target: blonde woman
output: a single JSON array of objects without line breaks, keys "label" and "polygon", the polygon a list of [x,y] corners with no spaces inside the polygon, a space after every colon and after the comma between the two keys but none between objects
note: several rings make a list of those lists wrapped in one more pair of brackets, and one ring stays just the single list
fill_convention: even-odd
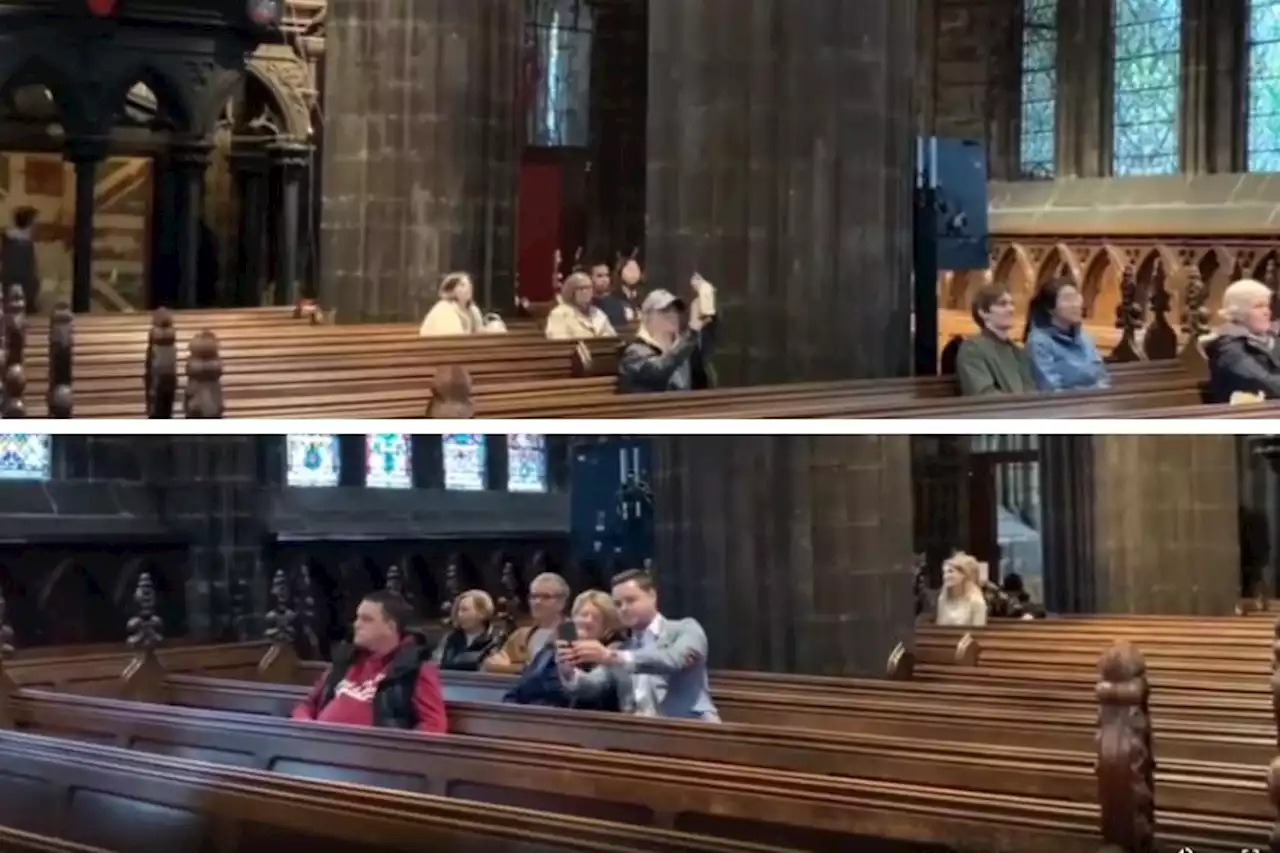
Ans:
[{"label": "blonde woman", "polygon": [[1223,322],[1214,333],[1203,338],[1199,342],[1211,369],[1206,399],[1212,403],[1236,402],[1242,398],[1280,399],[1280,355],[1276,351],[1276,341],[1272,325],[1272,290],[1257,280],[1245,279],[1231,284],[1224,293],[1221,314]]},{"label": "blonde woman", "polygon": [[474,285],[470,275],[464,272],[453,272],[444,277],[438,290],[438,300],[425,317],[419,331],[420,337],[437,337],[506,332],[506,326],[496,314],[483,315],[474,302]]},{"label": "blonde woman", "polygon": [[987,567],[968,553],[958,552],[943,564],[942,588],[938,596],[935,623],[940,626],[981,627],[987,624],[988,608],[982,589]]},{"label": "blonde woman", "polygon": [[445,635],[435,649],[433,658],[442,670],[467,671],[478,671],[483,661],[497,649],[500,642],[492,627],[495,607],[492,597],[484,590],[472,589],[459,594],[452,604],[451,615],[452,630]]},{"label": "blonde woman", "polygon": [[[504,697],[504,702],[555,707],[572,707],[589,710],[617,712],[621,710],[620,700],[616,690],[603,691],[599,696],[576,697],[564,688],[556,659],[556,648],[565,641],[559,640],[540,650],[523,670],[517,683]],[[616,606],[610,594],[597,590],[590,590],[580,594],[575,598],[571,612],[575,632],[578,639],[597,640],[607,645],[618,639],[622,625]]]},{"label": "blonde woman", "polygon": [[594,304],[595,287],[590,277],[586,273],[576,272],[566,278],[561,286],[559,303],[552,309],[546,321],[545,333],[548,340],[579,340],[597,338],[616,338],[617,334],[604,311]]}]

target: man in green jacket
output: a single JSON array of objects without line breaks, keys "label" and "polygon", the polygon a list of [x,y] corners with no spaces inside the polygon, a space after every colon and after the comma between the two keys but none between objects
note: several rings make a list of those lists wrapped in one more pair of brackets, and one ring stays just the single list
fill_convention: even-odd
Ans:
[{"label": "man in green jacket", "polygon": [[1031,362],[1027,353],[1012,340],[1015,321],[1014,299],[1006,286],[992,283],[985,285],[976,295],[970,308],[981,333],[964,341],[958,352],[956,367],[961,394],[965,396],[1030,393],[1036,390]]}]

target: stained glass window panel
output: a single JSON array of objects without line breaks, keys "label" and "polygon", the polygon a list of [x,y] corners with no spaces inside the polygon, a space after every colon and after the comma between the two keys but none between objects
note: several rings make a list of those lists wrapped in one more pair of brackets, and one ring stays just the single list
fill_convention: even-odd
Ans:
[{"label": "stained glass window panel", "polygon": [[528,144],[537,147],[585,147],[588,141],[591,70],[594,24],[592,5],[588,0],[525,0],[526,27],[523,62],[523,83],[528,103]]},{"label": "stained glass window panel", "polygon": [[1116,176],[1173,174],[1179,171],[1179,125],[1181,54],[1181,0],[1115,0],[1114,64],[1113,172]]},{"label": "stained glass window panel", "polygon": [[1253,172],[1280,172],[1280,0],[1251,0],[1249,24],[1248,112],[1247,125],[1247,170]]},{"label": "stained glass window panel", "polygon": [[507,436],[508,458],[508,492],[545,493],[548,489],[546,436],[538,434],[516,434]]},{"label": "stained glass window panel", "polygon": [[413,487],[412,466],[412,436],[406,434],[384,433],[366,435],[366,485],[370,487],[403,489]]},{"label": "stained glass window panel", "polygon": [[464,491],[479,491],[487,488],[487,459],[485,441],[485,436],[481,434],[446,434],[441,437],[445,488],[449,490]]},{"label": "stained glass window panel", "polygon": [[51,436],[43,434],[7,433],[0,435],[0,480],[28,480],[43,481],[50,479],[51,467]]},{"label": "stained glass window panel", "polygon": [[1021,103],[1020,158],[1022,176],[1029,178],[1052,178],[1055,171],[1056,137],[1057,23],[1058,0],[1023,0],[1024,15],[1021,66],[1022,82]]},{"label": "stained glass window panel", "polygon": [[287,436],[286,482],[289,486],[302,487],[330,487],[339,485],[341,467],[339,436],[322,434],[292,434]]}]

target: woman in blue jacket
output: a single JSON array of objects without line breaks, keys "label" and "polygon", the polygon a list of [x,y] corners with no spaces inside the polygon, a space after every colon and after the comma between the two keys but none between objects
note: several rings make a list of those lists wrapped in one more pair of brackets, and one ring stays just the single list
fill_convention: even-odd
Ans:
[{"label": "woman in blue jacket", "polygon": [[1109,388],[1111,384],[1107,369],[1095,344],[1083,328],[1083,296],[1070,278],[1054,278],[1040,286],[1029,307],[1025,344],[1032,363],[1037,388],[1046,391],[1084,390]]}]

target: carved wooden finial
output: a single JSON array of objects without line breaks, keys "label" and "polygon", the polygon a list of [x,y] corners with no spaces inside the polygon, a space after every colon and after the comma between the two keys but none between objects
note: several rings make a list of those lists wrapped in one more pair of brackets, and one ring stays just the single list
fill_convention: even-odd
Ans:
[{"label": "carved wooden finial", "polygon": [[398,565],[393,564],[387,568],[385,578],[384,586],[386,591],[402,598],[407,598],[405,588],[405,580],[403,572]]},{"label": "carved wooden finial", "polygon": [[224,407],[221,380],[223,369],[217,337],[213,332],[206,330],[195,335],[190,342],[186,367],[187,378],[184,403],[184,414],[189,419],[215,419],[224,417]]},{"label": "carved wooden finial", "polygon": [[461,591],[460,587],[461,583],[459,561],[459,557],[455,554],[450,557],[446,565],[445,576],[445,595],[441,605],[441,622],[447,628],[452,628],[452,613],[453,605]]},{"label": "carved wooden finial", "polygon": [[497,601],[498,619],[503,635],[509,634],[517,628],[519,613],[519,580],[514,564],[509,560],[504,560],[500,571],[499,584],[502,592]]},{"label": "carved wooden finial", "polygon": [[160,308],[153,313],[144,366],[144,386],[147,402],[147,417],[151,419],[172,419],[177,387],[177,362],[176,331],[173,325],[173,315],[168,309]]},{"label": "carved wooden finial", "polygon": [[71,418],[73,409],[72,383],[73,379],[74,316],[67,304],[60,302],[53,307],[48,334],[48,385],[46,399],[48,416],[52,418]]},{"label": "carved wooden finial", "polygon": [[472,397],[472,377],[466,369],[455,365],[449,365],[440,368],[433,374],[431,396],[426,409],[426,417],[436,419],[471,419],[474,415],[474,405]]},{"label": "carved wooden finial", "polygon": [[1155,847],[1154,792],[1154,759],[1149,708],[1149,689],[1144,658],[1136,647],[1127,642],[1117,642],[1103,654],[1098,664],[1099,676],[1096,691],[1099,708],[1096,773],[1103,843],[1131,853],[1149,853]]},{"label": "carved wooden finial", "polygon": [[306,641],[311,652],[319,653],[320,649],[318,631],[316,623],[316,605],[313,584],[309,565],[304,562],[299,568],[296,586],[298,618]]},{"label": "carved wooden finial", "polygon": [[1184,300],[1184,307],[1181,325],[1181,330],[1191,342],[1208,333],[1210,320],[1208,308],[1209,290],[1198,268],[1193,266],[1189,271]]},{"label": "carved wooden finial", "polygon": [[1125,268],[1120,285],[1121,301],[1116,311],[1116,327],[1122,331],[1121,338],[1106,360],[1112,363],[1126,363],[1141,360],[1137,337],[1141,328],[1144,311],[1140,301],[1135,269],[1130,265]]},{"label": "carved wooden finial", "polygon": [[1151,360],[1173,358],[1178,354],[1178,341],[1177,334],[1170,322],[1169,316],[1172,305],[1172,298],[1168,288],[1168,274],[1163,262],[1158,259],[1154,263],[1148,290],[1148,306],[1151,313],[1151,319],[1143,335],[1142,348],[1144,357]]},{"label": "carved wooden finial", "polygon": [[156,611],[157,599],[151,573],[144,571],[139,575],[134,596],[136,615],[127,622],[128,637],[127,642],[131,649],[147,652],[153,652],[163,640],[163,623]]},{"label": "carved wooden finial", "polygon": [[265,636],[274,646],[292,646],[296,636],[296,624],[297,614],[292,605],[292,592],[287,574],[279,568],[273,575],[271,590],[273,605],[265,616],[266,623]]}]

